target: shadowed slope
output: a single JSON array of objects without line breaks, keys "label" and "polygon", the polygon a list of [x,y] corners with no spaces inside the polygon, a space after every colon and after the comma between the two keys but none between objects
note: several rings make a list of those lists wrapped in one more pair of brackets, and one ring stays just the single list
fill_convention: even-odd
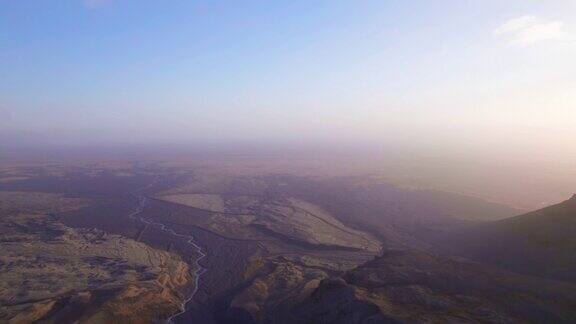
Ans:
[{"label": "shadowed slope", "polygon": [[418,252],[393,250],[348,272],[341,278],[324,280],[312,295],[294,311],[301,316],[300,322],[305,323],[436,323],[457,322],[510,323],[532,322],[537,323],[569,323],[576,320],[576,287],[562,283],[519,275],[459,259],[441,257]]},{"label": "shadowed slope", "polygon": [[551,206],[519,216],[471,228],[465,231],[453,235],[443,242],[452,252],[486,262],[493,263],[517,272],[564,280],[576,281],[576,194],[572,198],[559,204]]}]

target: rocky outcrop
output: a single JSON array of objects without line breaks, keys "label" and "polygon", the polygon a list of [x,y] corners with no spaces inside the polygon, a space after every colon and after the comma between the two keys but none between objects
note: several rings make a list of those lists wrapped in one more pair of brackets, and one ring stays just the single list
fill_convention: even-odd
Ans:
[{"label": "rocky outcrop", "polygon": [[226,315],[222,322],[231,323],[238,323],[239,317],[244,318],[243,323],[265,323],[281,321],[291,317],[289,309],[306,298],[319,284],[328,275],[323,271],[299,266],[283,258],[267,262],[255,271],[253,275],[242,288],[231,298]]},{"label": "rocky outcrop", "polygon": [[573,286],[523,276],[486,267],[479,264],[457,259],[440,257],[422,253],[403,251],[388,251],[383,255],[345,274],[342,278],[324,280],[316,290],[302,303],[293,310],[299,316],[298,323],[402,323],[459,322],[510,323],[529,322],[570,323],[576,321],[576,293]]},{"label": "rocky outcrop", "polygon": [[151,248],[145,244],[97,230],[71,229],[51,218],[43,215],[5,215],[0,221],[1,232],[5,233],[0,242],[0,322],[25,323],[40,321],[51,323],[73,322],[88,323],[147,323],[165,319],[180,310],[186,289],[191,282],[190,272],[187,265],[177,255]]}]

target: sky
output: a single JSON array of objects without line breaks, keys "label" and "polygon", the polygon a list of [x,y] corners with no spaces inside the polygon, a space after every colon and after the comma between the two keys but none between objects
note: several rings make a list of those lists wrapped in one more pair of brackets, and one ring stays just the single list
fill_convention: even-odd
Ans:
[{"label": "sky", "polygon": [[2,144],[35,143],[65,144],[242,142],[247,143],[344,143],[348,145],[392,143],[425,147],[472,146],[528,155],[537,150],[558,158],[576,155],[576,0],[512,0],[364,1],[320,0],[316,1],[72,0],[0,0],[0,135]]}]

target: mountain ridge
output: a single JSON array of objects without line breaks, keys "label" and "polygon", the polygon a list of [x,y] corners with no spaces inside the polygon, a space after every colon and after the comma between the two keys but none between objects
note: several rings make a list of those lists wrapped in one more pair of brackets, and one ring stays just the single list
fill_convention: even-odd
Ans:
[{"label": "mountain ridge", "polygon": [[445,251],[479,261],[497,265],[509,270],[527,274],[560,280],[576,281],[576,261],[573,257],[576,252],[576,194],[570,198],[560,203],[521,215],[497,221],[470,227],[466,230],[450,233],[446,238],[442,239],[440,244]]}]

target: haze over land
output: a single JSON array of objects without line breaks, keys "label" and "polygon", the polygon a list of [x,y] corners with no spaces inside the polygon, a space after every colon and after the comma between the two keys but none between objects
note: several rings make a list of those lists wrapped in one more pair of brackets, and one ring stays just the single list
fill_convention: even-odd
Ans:
[{"label": "haze over land", "polygon": [[117,146],[119,151],[137,147],[151,150],[173,147],[175,152],[201,150],[281,152],[287,150],[343,153],[391,167],[387,175],[419,179],[410,185],[436,186],[451,191],[472,193],[527,209],[561,200],[573,191],[576,165],[575,139],[576,53],[575,3],[569,0],[543,1],[440,1],[365,1],[361,3],[343,1],[287,2],[180,1],[168,3],[153,1],[79,1],[5,1],[0,4],[0,42],[2,73],[0,80],[0,146],[4,152],[16,149],[82,148],[86,151]]},{"label": "haze over land", "polygon": [[0,323],[129,323],[274,324],[319,323],[576,323],[576,83],[576,1],[570,0],[409,0],[234,1],[230,0],[40,0],[0,1]]}]

